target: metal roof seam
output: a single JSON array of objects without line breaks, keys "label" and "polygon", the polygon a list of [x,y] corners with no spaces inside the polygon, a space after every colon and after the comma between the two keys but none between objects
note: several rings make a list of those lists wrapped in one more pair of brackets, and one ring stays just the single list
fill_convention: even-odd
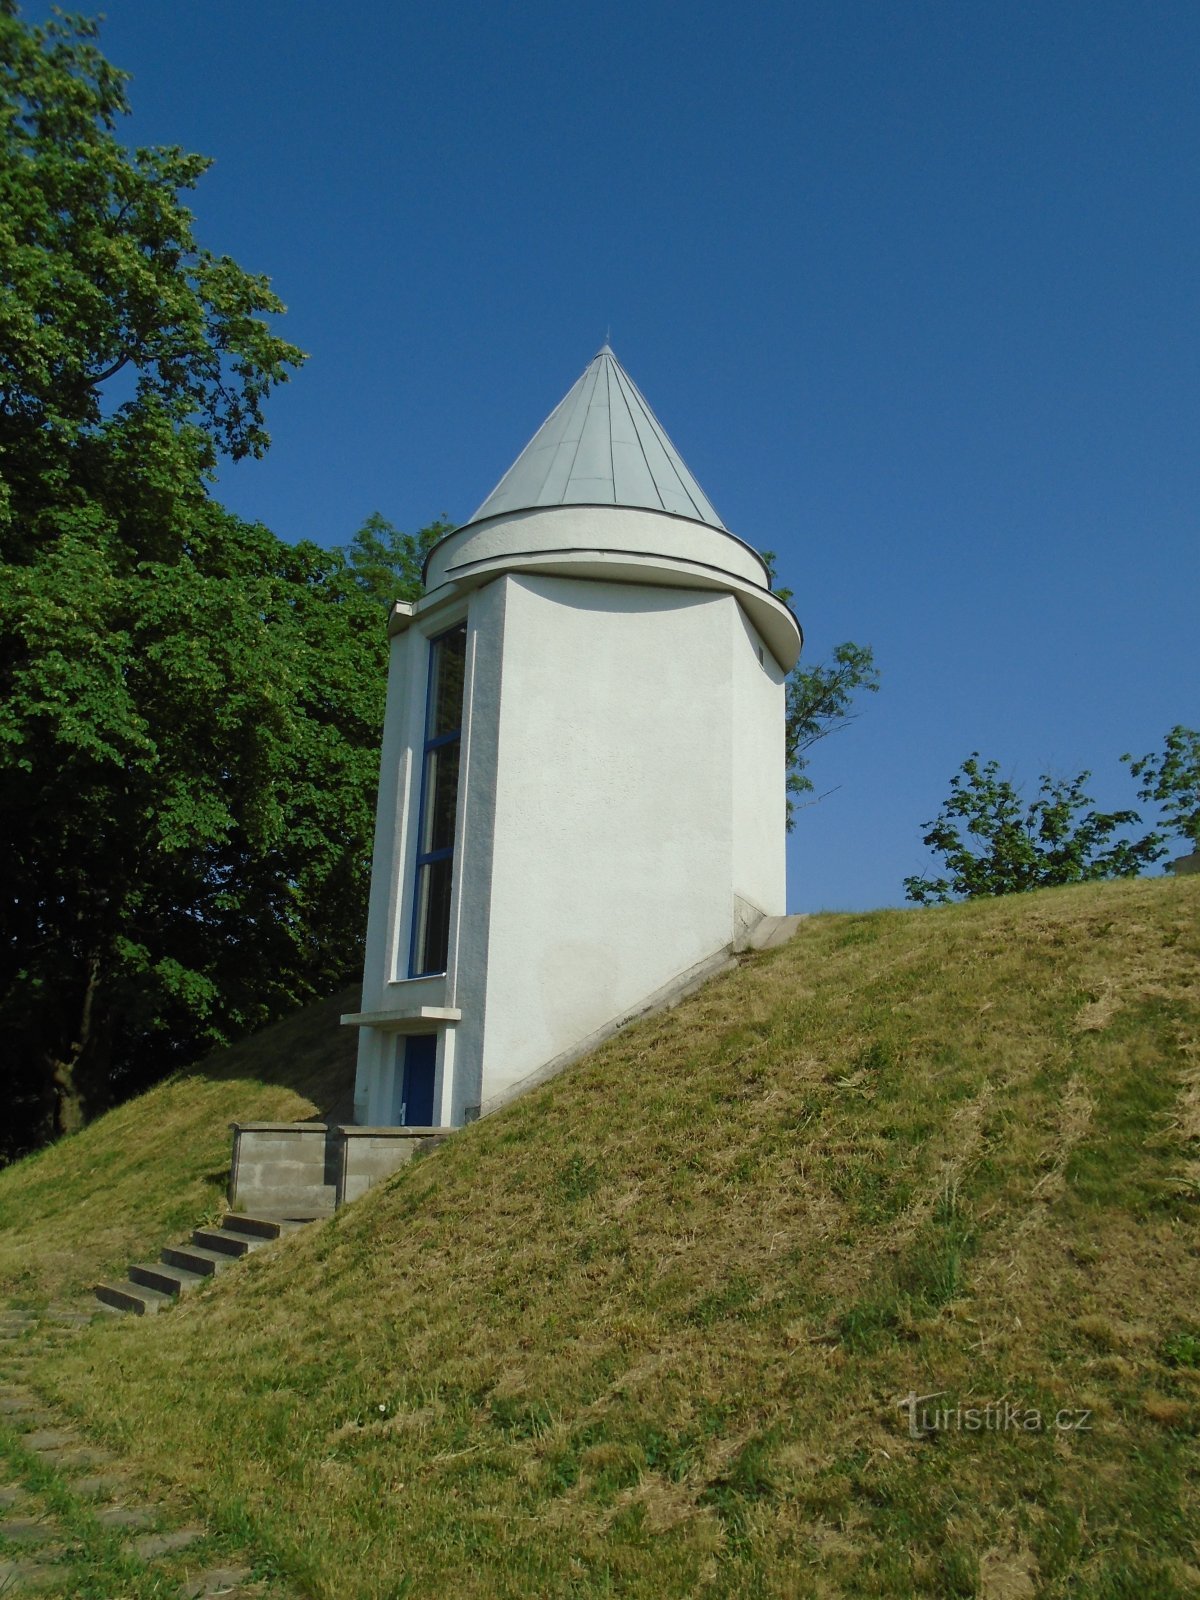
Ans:
[{"label": "metal roof seam", "polygon": [[618,503],[612,416],[612,397],[611,364],[606,361],[605,366],[606,386],[609,420],[609,452],[610,470],[613,487],[613,504]]},{"label": "metal roof seam", "polygon": [[[646,453],[644,444],[632,407],[626,397],[626,403],[633,425],[633,431],[647,469],[647,473],[659,502],[659,509],[667,510],[662,491]],[[612,365],[616,367],[617,372],[618,386],[624,394],[621,377],[626,376],[613,356]],[[627,379],[637,399],[641,402],[642,398],[637,392],[631,381]],[[641,408],[645,414],[648,409],[643,400]]]},{"label": "metal roof seam", "polygon": [[[568,472],[564,489],[564,494],[569,494],[570,483],[577,463],[586,428],[588,413],[590,409],[590,395],[584,408],[584,412],[575,444],[571,467]],[[584,400],[584,395],[588,393],[586,380],[590,374],[586,372],[583,376],[583,386],[580,393],[580,400]],[[589,394],[594,394],[596,385],[594,376]]]},{"label": "metal roof seam", "polygon": [[[682,491],[695,510],[698,520],[709,523],[716,514],[715,509],[709,502],[680,455],[632,378],[626,373],[622,374],[640,403],[650,426],[664,451]],[[691,491],[688,480],[693,484],[705,502],[704,506],[700,505]],[[706,515],[705,506],[711,515]],[[723,526],[718,516],[717,523]],[[678,470],[683,467],[683,474]]]},{"label": "metal roof seam", "polygon": [[[723,531],[727,529],[638,388],[606,342],[468,521],[527,508],[606,502],[684,515]],[[620,426],[622,469],[618,486],[616,435]]]}]

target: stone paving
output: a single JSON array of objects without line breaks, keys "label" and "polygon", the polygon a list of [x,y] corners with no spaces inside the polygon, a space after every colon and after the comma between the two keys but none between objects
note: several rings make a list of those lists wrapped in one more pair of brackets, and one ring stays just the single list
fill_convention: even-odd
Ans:
[{"label": "stone paving", "polygon": [[[18,1450],[0,1462],[0,1597],[98,1595],[95,1576],[87,1580],[87,1568],[115,1548],[122,1571],[144,1571],[146,1579],[131,1578],[128,1594],[178,1595],[183,1600],[225,1596],[232,1600],[299,1600],[298,1591],[255,1578],[251,1567],[198,1559],[212,1534],[202,1526],[166,1527],[170,1514],[138,1492],[130,1474],[113,1453],[89,1443],[20,1379],[31,1335],[44,1345],[68,1337],[98,1314],[59,1306],[39,1315],[18,1310],[0,1310],[0,1428],[16,1436]],[[60,1494],[47,1490],[43,1469],[52,1469]],[[98,1558],[88,1546],[98,1540],[104,1545]],[[197,1559],[189,1565],[187,1551],[197,1546]],[[72,1511],[56,1512],[54,1505],[66,1503]],[[22,1455],[32,1470],[22,1471]]]}]

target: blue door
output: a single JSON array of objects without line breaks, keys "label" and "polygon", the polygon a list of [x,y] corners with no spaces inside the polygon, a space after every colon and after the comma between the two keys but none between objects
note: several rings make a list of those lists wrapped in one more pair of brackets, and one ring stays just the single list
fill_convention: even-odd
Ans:
[{"label": "blue door", "polygon": [[400,1102],[397,1108],[397,1126],[431,1126],[433,1122],[434,1088],[437,1038],[435,1034],[409,1036],[404,1042]]}]

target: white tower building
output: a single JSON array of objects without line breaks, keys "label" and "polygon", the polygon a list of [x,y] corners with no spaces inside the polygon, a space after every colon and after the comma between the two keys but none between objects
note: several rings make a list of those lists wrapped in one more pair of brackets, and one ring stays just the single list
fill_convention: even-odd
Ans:
[{"label": "white tower building", "polygon": [[423,599],[394,607],[362,1007],[355,1098],[355,1122],[370,1125],[461,1126],[557,1068],[622,1019],[720,963],[741,934],[762,916],[785,912],[784,678],[798,657],[802,635],[790,610],[771,592],[762,558],[726,529],[642,397],[606,344],[470,521],[442,540],[429,555]]}]

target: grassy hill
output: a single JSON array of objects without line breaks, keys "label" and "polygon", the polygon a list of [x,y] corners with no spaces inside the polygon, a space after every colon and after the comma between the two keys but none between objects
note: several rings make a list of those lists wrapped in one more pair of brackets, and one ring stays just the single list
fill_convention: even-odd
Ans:
[{"label": "grassy hill", "polygon": [[321,1115],[353,1089],[356,1031],[338,1026],[339,1015],[359,1008],[356,987],[321,1002],[175,1076],[102,1117],[77,1134],[0,1172],[0,1292],[10,1301],[34,1305],[90,1287],[100,1276],[123,1273],[130,1260],[155,1258],[161,1246],[222,1214],[229,1172],[232,1121],[296,1120]]},{"label": "grassy hill", "polygon": [[[78,1414],[85,1426],[197,1501],[214,1524],[252,1541],[312,1595],[348,1600],[417,1597],[953,1596],[1171,1600],[1200,1593],[1196,1472],[1200,1410],[1200,879],[1089,886],[932,911],[813,917],[785,949],[749,958],[671,1012],[632,1027],[562,1077],[467,1130],[357,1203],[154,1320],[98,1322],[30,1374]],[[0,1173],[0,1203],[34,1245],[46,1225],[64,1250],[72,1222],[27,1172]],[[120,1113],[116,1142],[142,1142],[160,1110],[153,1095]],[[164,1219],[174,1199],[132,1180],[111,1199]],[[75,1183],[87,1136],[53,1153],[61,1184]]]}]

